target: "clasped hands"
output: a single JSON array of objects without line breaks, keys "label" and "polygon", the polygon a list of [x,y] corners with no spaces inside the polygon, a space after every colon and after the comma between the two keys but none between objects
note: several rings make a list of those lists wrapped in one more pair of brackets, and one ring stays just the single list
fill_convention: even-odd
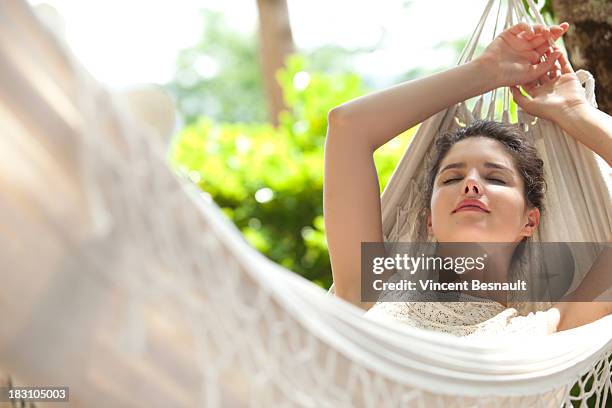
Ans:
[{"label": "clasped hands", "polygon": [[549,26],[539,25],[531,25],[521,22],[505,30],[493,40],[485,50],[475,61],[489,80],[491,89],[505,86],[510,87],[515,102],[524,110],[533,115],[555,121],[560,117],[588,104],[580,81],[574,72],[566,55],[553,43],[568,31],[569,23]]}]

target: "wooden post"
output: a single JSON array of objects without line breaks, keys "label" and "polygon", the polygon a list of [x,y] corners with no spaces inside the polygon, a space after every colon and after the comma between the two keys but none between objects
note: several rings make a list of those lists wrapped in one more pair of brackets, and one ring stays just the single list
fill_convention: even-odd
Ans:
[{"label": "wooden post", "polygon": [[260,51],[260,58],[264,81],[267,100],[269,119],[276,127],[278,124],[278,115],[285,107],[281,88],[276,79],[276,74],[278,70],[284,66],[285,58],[294,51],[294,46],[288,11],[287,0],[257,0],[259,19]]}]

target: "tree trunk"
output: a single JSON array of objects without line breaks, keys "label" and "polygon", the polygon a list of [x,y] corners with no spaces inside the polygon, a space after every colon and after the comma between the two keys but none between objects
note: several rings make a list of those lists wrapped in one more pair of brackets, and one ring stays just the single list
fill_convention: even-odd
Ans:
[{"label": "tree trunk", "polygon": [[612,1],[608,0],[552,0],[552,5],[556,19],[559,23],[566,21],[570,24],[570,31],[563,37],[571,63],[575,70],[584,69],[592,73],[596,81],[596,97],[599,109],[612,115]]},{"label": "tree trunk", "polygon": [[288,11],[287,0],[257,0],[259,19],[260,49],[260,58],[263,71],[268,110],[270,120],[275,126],[278,125],[278,115],[285,107],[281,88],[276,79],[276,72],[284,66],[284,61],[287,56],[294,51],[294,46]]}]

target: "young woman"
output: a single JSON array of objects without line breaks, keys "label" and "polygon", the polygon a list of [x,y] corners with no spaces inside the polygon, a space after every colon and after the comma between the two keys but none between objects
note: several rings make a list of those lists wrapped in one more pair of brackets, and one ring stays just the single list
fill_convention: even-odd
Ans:
[{"label": "young woman", "polygon": [[[528,113],[555,122],[570,135],[612,164],[612,118],[591,106],[586,100],[581,84],[565,56],[557,47],[550,47],[548,40],[560,38],[570,26],[566,23],[549,27],[520,23],[501,33],[478,58],[468,63],[431,76],[408,82],[349,101],[331,110],[325,152],[324,215],[336,295],[366,310],[373,304],[361,301],[360,242],[383,242],[379,187],[373,156],[375,150],[399,134],[447,107],[499,87],[510,86],[515,102]],[[430,173],[428,191],[423,193],[428,201],[427,230],[437,242],[520,242],[531,236],[539,225],[544,183],[542,164],[534,147],[521,135],[503,125],[492,122],[481,122],[452,135],[445,135],[436,142],[437,160]],[[566,302],[553,305],[554,330],[564,330],[590,322],[612,312],[612,304],[603,302],[591,303]],[[601,254],[589,274],[596,276],[578,289],[587,291],[597,285],[596,279],[612,275],[605,271],[612,263],[609,251]],[[458,210],[467,203],[477,208]],[[527,97],[520,93],[519,86],[526,91]]]}]

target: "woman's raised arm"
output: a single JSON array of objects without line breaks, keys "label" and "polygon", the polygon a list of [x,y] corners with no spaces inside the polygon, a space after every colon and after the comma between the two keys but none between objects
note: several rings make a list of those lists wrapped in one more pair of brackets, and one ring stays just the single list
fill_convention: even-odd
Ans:
[{"label": "woman's raised arm", "polygon": [[327,136],[325,149],[324,212],[327,239],[330,255],[333,277],[337,296],[365,309],[372,306],[361,301],[360,254],[361,242],[383,242],[380,200],[380,189],[373,156],[375,150],[396,136],[450,105],[480,94],[496,87],[521,84],[535,80],[551,69],[559,53],[551,53],[548,60],[538,64],[540,58],[548,49],[547,37],[558,38],[567,30],[567,25],[549,27],[531,26],[521,23],[501,33],[476,60],[434,75],[400,84],[347,102],[329,111]]}]

